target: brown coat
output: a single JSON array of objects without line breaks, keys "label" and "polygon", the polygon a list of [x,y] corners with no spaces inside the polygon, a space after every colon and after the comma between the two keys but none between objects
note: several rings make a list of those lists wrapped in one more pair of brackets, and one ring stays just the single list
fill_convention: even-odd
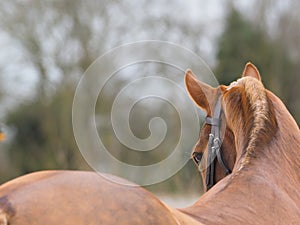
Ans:
[{"label": "brown coat", "polygon": [[[110,175],[102,175],[92,172],[68,171],[45,171],[30,174],[11,181],[1,186],[0,191],[0,224],[21,225],[52,225],[57,224],[95,225],[102,224],[109,225],[122,224],[126,225],[143,224],[193,224],[194,219],[188,217],[182,213],[174,209],[169,208],[149,192],[139,186],[135,186],[120,184],[117,182],[124,183],[124,180]],[[186,221],[186,223],[179,222],[182,220]]]}]

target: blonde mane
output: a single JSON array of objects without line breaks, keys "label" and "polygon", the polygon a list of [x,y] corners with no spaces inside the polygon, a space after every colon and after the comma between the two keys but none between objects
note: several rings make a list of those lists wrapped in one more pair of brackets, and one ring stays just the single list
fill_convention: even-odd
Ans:
[{"label": "blonde mane", "polygon": [[248,153],[253,151],[253,150],[256,146],[256,141],[259,137],[260,131],[264,129],[266,125],[266,121],[268,121],[269,111],[269,106],[264,86],[263,87],[262,83],[252,78],[247,78],[249,79],[244,79],[245,81],[244,86],[245,84],[245,92],[252,110],[253,110],[253,126],[250,133],[249,141],[247,151]]},{"label": "blonde mane", "polygon": [[[260,146],[268,144],[273,137],[277,129],[277,123],[275,118],[273,104],[268,98],[266,91],[262,83],[258,80],[254,78],[250,77],[245,77],[240,79],[233,83],[233,86],[242,86],[244,98],[241,98],[242,104],[247,105],[246,109],[248,110],[243,113],[245,122],[245,131],[248,137],[247,147],[245,145],[245,156],[241,162],[242,168],[245,164],[249,163],[252,156],[255,155],[255,149]],[[228,87],[231,88],[231,85]]]}]

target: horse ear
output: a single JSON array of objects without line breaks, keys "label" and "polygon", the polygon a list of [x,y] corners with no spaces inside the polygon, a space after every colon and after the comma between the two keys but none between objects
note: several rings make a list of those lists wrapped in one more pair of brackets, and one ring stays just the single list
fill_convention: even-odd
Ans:
[{"label": "horse ear", "polygon": [[206,111],[207,114],[211,114],[211,111],[209,101],[215,99],[217,94],[217,90],[214,88],[198,80],[191,70],[189,69],[188,69],[185,74],[185,84],[188,92],[193,101],[201,108]]},{"label": "horse ear", "polygon": [[243,77],[249,76],[257,79],[260,81],[261,81],[261,77],[259,72],[257,68],[250,62],[248,62],[245,66],[242,76]]}]

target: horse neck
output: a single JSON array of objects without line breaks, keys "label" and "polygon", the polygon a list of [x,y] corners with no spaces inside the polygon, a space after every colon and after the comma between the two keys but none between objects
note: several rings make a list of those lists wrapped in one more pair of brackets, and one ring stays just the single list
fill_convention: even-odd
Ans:
[{"label": "horse neck", "polygon": [[[255,149],[251,149],[254,153],[249,155],[246,148],[240,147],[237,148],[237,161],[231,174],[224,178],[209,191],[207,192],[192,206],[182,210],[185,213],[191,216],[197,220],[209,224],[217,224],[218,218],[224,224],[242,224],[236,219],[241,218],[245,222],[258,224],[259,223],[271,224],[274,217],[278,216],[275,211],[271,216],[267,213],[271,206],[283,208],[279,205],[285,205],[287,208],[278,214],[283,219],[289,219],[290,215],[299,214],[300,204],[300,193],[294,190],[300,185],[300,176],[298,172],[300,165],[300,134],[298,126],[281,101],[275,97],[271,96],[274,107],[274,114],[276,115],[277,129],[272,138],[266,145],[258,145]],[[236,146],[242,146],[250,138],[242,135],[243,131],[237,127],[233,131],[236,138],[239,142]],[[285,217],[286,212],[290,213]]]},{"label": "horse neck", "polygon": [[243,132],[238,128],[235,133],[237,149],[237,162],[234,168],[234,172],[240,171],[244,168],[249,168],[257,174],[260,174],[270,180],[276,181],[282,180],[282,178],[288,176],[292,179],[286,179],[285,184],[290,181],[295,184],[295,182],[300,185],[300,175],[297,171],[300,166],[300,132],[297,124],[284,105],[276,96],[271,93],[267,94],[274,107],[274,113],[277,124],[277,130],[266,145],[259,145],[253,149],[252,148],[250,154],[248,149],[244,149],[244,143],[246,143],[249,138],[241,135]]},{"label": "horse neck", "polygon": [[[268,151],[263,151],[265,159],[274,166],[278,167],[278,173],[284,176],[291,175],[295,175],[300,185],[300,174],[297,172],[300,166],[300,134],[299,127],[282,102],[280,101],[274,101],[276,119],[278,122],[278,130],[273,140],[270,144],[266,149]],[[285,181],[288,182],[288,179]]]}]

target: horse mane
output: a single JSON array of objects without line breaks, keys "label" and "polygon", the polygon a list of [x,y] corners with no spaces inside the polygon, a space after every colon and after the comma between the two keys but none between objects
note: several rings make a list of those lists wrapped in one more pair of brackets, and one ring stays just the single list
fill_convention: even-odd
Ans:
[{"label": "horse mane", "polygon": [[256,157],[256,151],[257,147],[261,147],[267,145],[273,139],[278,128],[278,126],[272,101],[268,98],[266,89],[260,81],[251,77],[244,77],[233,83],[233,87],[229,86],[227,96],[226,96],[230,111],[229,113],[233,119],[240,118],[242,119],[236,122],[238,126],[242,126],[244,132],[247,138],[244,147],[244,156],[241,162],[241,168],[250,162],[252,157]]}]

